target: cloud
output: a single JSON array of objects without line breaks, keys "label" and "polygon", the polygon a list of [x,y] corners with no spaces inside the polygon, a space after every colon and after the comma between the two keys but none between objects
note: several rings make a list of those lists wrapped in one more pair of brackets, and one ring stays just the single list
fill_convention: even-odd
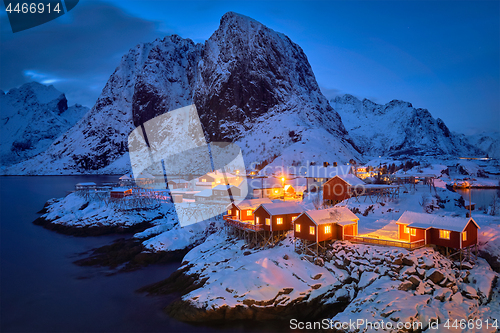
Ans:
[{"label": "cloud", "polygon": [[77,103],[92,106],[110,76],[118,64],[122,55],[139,43],[152,41],[157,38],[163,37],[165,33],[159,31],[160,23],[135,17],[112,5],[96,1],[81,2],[70,12],[55,20],[34,28],[13,34],[5,14],[0,15],[1,51],[0,73],[1,77],[0,89],[7,90],[33,80],[52,85],[67,95],[70,104]]}]

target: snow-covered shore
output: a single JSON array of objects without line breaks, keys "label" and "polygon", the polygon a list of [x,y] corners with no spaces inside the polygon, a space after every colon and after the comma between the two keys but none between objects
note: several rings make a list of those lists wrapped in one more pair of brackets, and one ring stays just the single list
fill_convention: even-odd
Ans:
[{"label": "snow-covered shore", "polygon": [[[498,275],[498,260],[500,252],[500,217],[474,212],[473,216],[480,226],[479,237],[480,258],[473,264],[466,264],[461,271],[458,265],[431,248],[424,248],[413,251],[398,248],[356,244],[340,241],[332,242],[321,261],[295,252],[291,233],[274,247],[259,249],[248,248],[244,241],[227,236],[221,221],[207,221],[181,228],[170,204],[165,203],[153,209],[123,211],[98,201],[87,200],[73,193],[62,199],[52,200],[41,217],[52,225],[59,225],[73,230],[112,227],[127,230],[147,221],[148,226],[133,235],[134,248],[133,257],[125,258],[138,266],[160,261],[164,254],[172,254],[183,264],[169,279],[144,289],[152,293],[183,292],[182,299],[171,304],[167,310],[172,316],[185,321],[204,321],[254,319],[259,320],[301,318],[325,318],[342,321],[355,317],[373,321],[382,320],[396,322],[409,321],[427,323],[431,320],[477,319],[500,318]],[[359,234],[390,236],[394,231],[394,223],[405,210],[465,216],[466,210],[461,204],[461,196],[438,184],[436,189],[421,185],[406,190],[402,189],[399,198],[374,203],[369,199],[351,200],[341,203],[359,214]],[[94,257],[85,264],[100,263]]]}]

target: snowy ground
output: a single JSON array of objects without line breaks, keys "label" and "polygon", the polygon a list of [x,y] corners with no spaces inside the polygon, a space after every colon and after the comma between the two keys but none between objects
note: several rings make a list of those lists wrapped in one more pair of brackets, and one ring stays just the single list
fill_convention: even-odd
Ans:
[{"label": "snowy ground", "polygon": [[[428,247],[411,252],[404,249],[336,242],[328,252],[324,265],[315,265],[294,251],[293,240],[289,237],[279,246],[264,250],[250,250],[244,248],[244,242],[226,238],[225,232],[221,231],[210,236],[204,243],[190,251],[184,258],[187,274],[199,274],[199,280],[206,279],[204,286],[183,296],[183,300],[195,307],[209,311],[238,306],[260,309],[268,307],[285,306],[299,302],[308,302],[319,297],[322,304],[333,304],[347,300],[349,304],[346,309],[332,317],[333,321],[348,322],[352,318],[372,321],[409,322],[421,321],[425,325],[432,319],[444,323],[449,319],[474,319],[491,320],[500,316],[499,306],[492,297],[498,297],[498,291],[492,292],[493,283],[498,274],[493,272],[485,260],[479,259],[475,266],[461,270],[451,261]],[[495,332],[482,329],[477,332]]]}]

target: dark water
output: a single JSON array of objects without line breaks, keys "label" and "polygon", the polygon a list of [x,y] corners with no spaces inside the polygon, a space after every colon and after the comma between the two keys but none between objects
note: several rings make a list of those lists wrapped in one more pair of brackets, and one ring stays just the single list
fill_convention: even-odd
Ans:
[{"label": "dark water", "polygon": [[487,189],[473,188],[471,189],[456,189],[457,193],[461,194],[465,201],[469,201],[469,197],[471,197],[471,201],[476,204],[476,209],[482,209],[483,207],[487,207],[492,203],[496,193],[500,190],[498,189]]},{"label": "dark water", "polygon": [[0,296],[1,332],[167,332],[216,331],[212,328],[197,327],[171,319],[161,311],[175,296],[157,297],[150,297],[134,292],[140,287],[166,278],[180,265],[176,263],[151,266],[135,272],[106,276],[107,270],[103,268],[79,267],[72,263],[83,252],[99,246],[105,245],[122,236],[108,236],[80,238],[62,235],[31,224],[47,199],[64,196],[77,182],[86,181],[106,182],[115,180],[117,177],[101,176],[63,176],[59,177],[0,177],[1,265],[0,280],[1,292]]}]

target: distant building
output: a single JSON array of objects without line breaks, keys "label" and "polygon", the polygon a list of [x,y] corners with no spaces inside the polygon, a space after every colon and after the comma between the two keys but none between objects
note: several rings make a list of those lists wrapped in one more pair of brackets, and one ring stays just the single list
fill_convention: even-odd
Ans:
[{"label": "distant building", "polygon": [[95,190],[97,186],[96,183],[92,182],[84,182],[80,183],[77,183],[75,186],[75,190],[79,191],[80,190]]},{"label": "distant building", "polygon": [[212,188],[213,196],[216,198],[228,198],[229,194],[229,190],[230,190],[233,197],[237,197],[241,196],[241,190],[237,186],[229,185],[224,185],[220,184]]},{"label": "distant building", "polygon": [[113,198],[123,198],[127,196],[132,195],[132,189],[128,188],[115,188],[110,191],[110,197]]},{"label": "distant building", "polygon": [[351,174],[344,175],[338,175],[327,181],[323,186],[323,199],[333,203],[339,202],[349,198],[353,195],[363,191],[363,187],[367,184],[357,177]]}]

